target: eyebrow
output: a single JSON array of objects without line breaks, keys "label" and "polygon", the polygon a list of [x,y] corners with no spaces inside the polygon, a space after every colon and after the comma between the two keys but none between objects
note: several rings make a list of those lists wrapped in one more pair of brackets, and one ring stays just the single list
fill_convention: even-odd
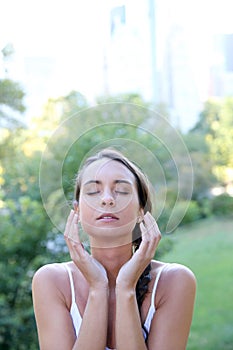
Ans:
[{"label": "eyebrow", "polygon": [[[132,185],[132,182],[131,182],[127,180],[119,179],[120,180],[116,180],[115,179],[114,184],[124,183],[127,184]],[[95,184],[102,184],[102,182],[98,180],[91,180],[87,181],[85,184],[84,182],[84,186],[90,184],[94,183]]]}]

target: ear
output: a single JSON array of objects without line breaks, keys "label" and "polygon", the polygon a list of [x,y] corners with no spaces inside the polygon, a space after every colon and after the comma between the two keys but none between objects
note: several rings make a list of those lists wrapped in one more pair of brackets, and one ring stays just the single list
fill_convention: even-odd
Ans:
[{"label": "ear", "polygon": [[78,213],[79,209],[78,206],[78,202],[79,201],[75,200],[74,199],[73,204],[74,211]]},{"label": "ear", "polygon": [[138,223],[142,222],[144,217],[144,210],[145,209],[141,208],[139,210],[137,222]]}]

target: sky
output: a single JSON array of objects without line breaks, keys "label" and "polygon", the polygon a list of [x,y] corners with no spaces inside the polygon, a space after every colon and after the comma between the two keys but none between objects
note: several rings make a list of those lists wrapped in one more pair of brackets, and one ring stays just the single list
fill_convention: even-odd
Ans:
[{"label": "sky", "polygon": [[[85,96],[93,98],[97,91],[101,91],[102,68],[103,64],[104,41],[107,37],[106,29],[108,18],[108,8],[114,1],[106,0],[61,0],[57,1],[53,0],[0,0],[0,50],[8,43],[12,43],[16,52],[14,62],[11,62],[10,73],[14,79],[22,81],[28,94],[28,106],[32,114],[39,113],[39,108],[48,98],[64,95],[73,89],[80,90]],[[203,38],[213,33],[233,33],[233,25],[232,16],[233,4],[232,0],[156,0],[159,6],[160,1],[164,3],[164,18],[159,19],[166,27],[166,16],[173,16],[175,20],[186,26],[189,31],[196,52],[197,42],[200,49],[203,42]],[[32,73],[38,61],[42,62],[41,71]],[[33,86],[34,96],[32,97],[27,89],[29,83]],[[47,77],[46,83],[42,84],[42,75]],[[44,86],[43,91],[39,91],[40,84]],[[3,75],[3,70],[0,69],[0,79]],[[38,86],[38,94],[34,93]],[[119,0],[114,2],[120,4]]]},{"label": "sky", "polygon": [[[28,96],[27,102],[32,114],[39,113],[40,105],[50,97],[56,97],[67,94],[73,89],[81,88],[84,95],[93,96],[98,87],[98,76],[100,72],[102,53],[101,41],[102,23],[98,18],[104,18],[103,10],[95,1],[65,0],[56,1],[6,0],[1,0],[0,21],[0,50],[9,42],[13,44],[15,51],[14,61],[9,63],[9,71],[10,77],[22,82]],[[34,92],[33,96],[29,96],[31,91],[26,89],[30,85]],[[39,62],[40,71],[34,71]],[[43,78],[46,78],[46,83],[42,84]],[[43,85],[43,91],[41,91],[40,85]],[[94,75],[94,79],[89,78]]]}]

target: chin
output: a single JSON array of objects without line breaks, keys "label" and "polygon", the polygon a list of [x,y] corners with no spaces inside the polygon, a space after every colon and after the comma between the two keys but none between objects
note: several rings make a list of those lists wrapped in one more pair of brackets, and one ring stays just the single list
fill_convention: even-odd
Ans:
[{"label": "chin", "polygon": [[85,223],[86,224],[82,224],[83,229],[90,239],[92,244],[90,245],[93,247],[105,248],[110,247],[117,247],[132,243],[132,231],[134,227],[131,226],[133,225],[127,225],[115,227],[110,225],[96,226]]}]

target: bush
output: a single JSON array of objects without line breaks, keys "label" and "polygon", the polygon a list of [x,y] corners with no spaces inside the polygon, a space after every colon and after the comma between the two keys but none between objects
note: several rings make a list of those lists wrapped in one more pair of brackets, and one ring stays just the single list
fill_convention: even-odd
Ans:
[{"label": "bush", "polygon": [[[181,201],[177,203],[173,213],[172,214],[172,218],[174,218],[170,221],[170,225],[172,228],[172,221],[174,221],[174,225],[178,224],[181,225],[187,224],[196,221],[201,218],[201,211],[196,201],[191,201],[189,202],[185,201]],[[176,221],[180,219],[180,222]]]},{"label": "bush", "polygon": [[202,214],[201,209],[196,201],[186,201],[182,200],[184,201],[179,201],[174,208],[170,207],[166,207],[158,219],[158,224],[160,228],[161,232],[167,232],[171,233],[178,226],[179,226],[193,222],[199,220],[202,216]]},{"label": "bush", "polygon": [[232,197],[227,194],[222,194],[220,195],[212,198],[212,208],[213,214],[220,216],[221,215],[232,215],[233,217],[233,197]]},{"label": "bush", "polygon": [[174,245],[174,241],[169,237],[165,235],[163,235],[155,254],[155,258],[157,259],[161,259],[161,257],[167,253],[168,253],[172,250]]},{"label": "bush", "polygon": [[200,207],[199,207],[197,202],[195,201],[190,201],[188,208],[186,212],[182,221],[182,224],[185,224],[193,222],[199,220],[201,217],[201,212]]},{"label": "bush", "polygon": [[200,208],[202,218],[207,218],[211,216],[212,216],[213,212],[212,207],[212,200],[209,198],[205,198],[201,199],[198,203]]}]

